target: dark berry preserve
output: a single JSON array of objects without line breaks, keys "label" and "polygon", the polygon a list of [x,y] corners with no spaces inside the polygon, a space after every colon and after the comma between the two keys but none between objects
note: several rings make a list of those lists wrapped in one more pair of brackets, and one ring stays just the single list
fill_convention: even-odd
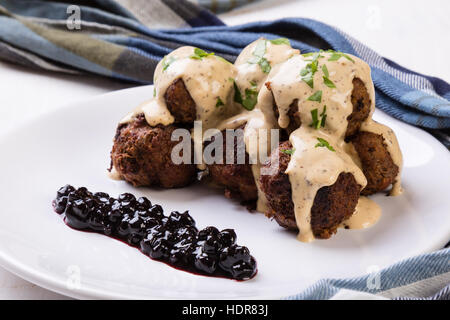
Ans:
[{"label": "dark berry preserve", "polygon": [[236,234],[233,229],[225,229],[221,231],[211,225],[199,231],[194,220],[187,211],[182,213],[175,211],[166,216],[161,205],[153,204],[145,197],[137,198],[129,193],[122,194],[116,199],[103,192],[92,193],[83,187],[76,189],[70,185],[66,185],[58,190],[53,205],[55,211],[59,214],[63,214],[65,221],[70,227],[81,230],[97,232],[126,242],[151,258],[164,262],[179,269],[204,275],[223,277],[240,280],[246,280],[252,278],[256,273],[256,262],[247,247],[236,245]]}]

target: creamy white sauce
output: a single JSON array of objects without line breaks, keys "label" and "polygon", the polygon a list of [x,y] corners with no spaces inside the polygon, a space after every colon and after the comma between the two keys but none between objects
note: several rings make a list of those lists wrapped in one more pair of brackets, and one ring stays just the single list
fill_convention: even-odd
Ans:
[{"label": "creamy white sauce", "polygon": [[270,65],[270,72],[274,72],[280,63],[284,62],[292,56],[299,55],[300,51],[286,44],[274,44],[268,40],[261,38],[253,42],[243,49],[235,61],[235,65],[237,69],[236,83],[242,93],[247,88],[251,87],[251,83],[255,83],[258,91],[259,91],[270,73],[265,73],[259,64],[253,62],[255,58],[254,53],[258,44],[265,43],[265,52],[262,57],[266,59]]},{"label": "creamy white sauce", "polygon": [[[298,240],[306,242],[312,241],[314,237],[311,226],[311,209],[317,192],[320,188],[334,184],[340,173],[347,172],[353,174],[357,183],[364,189],[367,181],[361,169],[361,163],[353,145],[344,141],[347,124],[347,118],[352,112],[351,94],[353,89],[353,78],[359,78],[364,82],[371,102],[370,116],[362,125],[361,130],[380,134],[384,137],[387,148],[394,162],[399,168],[399,173],[391,192],[392,196],[401,193],[400,175],[402,164],[402,156],[395,135],[391,129],[375,122],[371,119],[375,106],[375,95],[369,67],[366,63],[354,56],[341,57],[335,61],[329,61],[333,53],[322,52],[318,62],[318,67],[313,76],[313,88],[302,80],[301,73],[311,62],[312,57],[299,55],[299,51],[285,44],[274,44],[264,39],[258,39],[243,50],[233,65],[213,56],[196,59],[191,58],[195,48],[191,47],[182,47],[169,54],[156,68],[154,81],[157,95],[151,101],[144,103],[121,121],[129,122],[139,113],[144,113],[147,121],[150,125],[173,123],[174,119],[165,105],[164,94],[170,84],[181,77],[197,107],[197,120],[202,121],[204,131],[210,128],[216,128],[220,130],[237,128],[245,124],[244,137],[247,151],[252,162],[252,170],[258,190],[258,211],[267,212],[267,201],[260,187],[259,179],[261,172],[261,153],[269,155],[274,146],[270,145],[270,129],[287,128],[290,120],[288,114],[292,102],[297,99],[302,126],[291,133],[289,139],[293,147],[293,153],[286,171],[292,187],[292,197],[297,225],[299,229]],[[355,214],[342,224],[349,228],[363,228],[375,224],[381,213],[381,209],[368,198],[360,197]],[[256,107],[249,112],[233,100],[234,91],[232,78],[242,94],[249,88],[259,91]],[[265,41],[265,51],[263,57],[270,65],[270,72],[266,72],[254,59],[255,48]],[[317,129],[309,125],[313,121],[311,111],[317,108],[319,116],[326,105],[326,125]],[[209,137],[193,136],[195,152],[202,152],[203,141]],[[326,140],[334,151],[324,146],[318,146],[319,138]],[[321,101],[311,101],[310,97],[321,91]],[[266,148],[258,148],[260,139],[267,139]],[[273,110],[275,102],[278,109],[279,119],[275,118]],[[332,82],[333,86],[325,83],[324,75]],[[217,107],[218,98],[224,102],[224,106]],[[267,136],[261,136],[260,129],[266,129]],[[270,90],[263,84],[270,82]]]},{"label": "creamy white sauce", "polygon": [[[351,172],[358,183],[363,189],[368,182],[360,168],[361,164],[352,146],[344,141],[348,123],[347,118],[352,112],[351,94],[353,89],[353,78],[359,78],[364,82],[371,102],[371,110],[369,119],[364,122],[361,130],[382,134],[394,162],[401,170],[401,155],[395,135],[389,128],[378,124],[370,119],[375,107],[374,87],[371,79],[369,66],[364,62],[356,57],[348,55],[349,59],[343,56],[335,61],[330,61],[332,53],[322,52],[318,60],[317,70],[313,76],[313,88],[301,78],[302,69],[306,68],[311,63],[312,57],[294,56],[281,65],[277,73],[268,77],[277,107],[280,115],[278,121],[280,127],[287,128],[290,120],[288,114],[289,109],[293,101],[297,99],[302,126],[290,134],[290,141],[293,146],[294,152],[286,172],[289,176],[292,188],[292,197],[297,225],[300,231],[298,237],[300,241],[308,242],[315,239],[311,228],[311,219],[310,214],[316,193],[321,187],[333,185],[341,172]],[[313,121],[311,111],[317,109],[319,115],[323,110],[326,105],[326,126],[317,129],[309,126]],[[324,139],[334,148],[334,152],[325,147],[315,147],[319,143],[318,138]],[[392,194],[398,194],[400,187],[400,173],[394,185]],[[321,92],[321,101],[310,101],[312,95]],[[363,217],[370,218],[370,212],[358,213],[359,221]],[[332,81],[333,85],[327,85],[325,77]],[[322,66],[326,65],[327,75]]]},{"label": "creamy white sauce", "polygon": [[110,171],[107,172],[107,175],[110,179],[115,180],[122,180],[122,178],[120,174],[118,172],[113,166]]},{"label": "creamy white sauce", "polygon": [[381,216],[381,209],[379,205],[372,200],[366,197],[361,196],[356,207],[354,214],[348,219],[342,223],[340,227],[348,229],[363,229],[368,228],[372,226],[377,223]]},{"label": "creamy white sauce", "polygon": [[[345,152],[344,141],[326,133],[321,130],[316,130],[306,126],[302,126],[290,135],[290,141],[293,147],[294,151],[286,171],[289,177],[292,189],[292,198],[297,225],[299,229],[298,239],[303,242],[309,242],[314,240],[313,231],[311,227],[311,211],[317,191],[322,187],[329,186],[335,183],[340,173],[347,172],[353,174],[357,183],[363,187],[368,183],[361,169],[355,164],[350,156]],[[317,138],[322,138],[329,142],[335,151],[332,151],[325,147],[316,147],[318,142]]]}]

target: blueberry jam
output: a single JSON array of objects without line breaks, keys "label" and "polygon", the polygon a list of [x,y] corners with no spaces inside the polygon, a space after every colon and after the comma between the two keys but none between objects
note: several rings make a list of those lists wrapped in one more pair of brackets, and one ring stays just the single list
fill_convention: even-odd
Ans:
[{"label": "blueberry jam", "polygon": [[153,259],[162,261],[176,268],[204,275],[224,277],[239,280],[246,280],[252,278],[256,273],[256,261],[247,248],[236,244],[236,232],[232,229],[225,229],[221,231],[211,225],[199,231],[196,227],[194,220],[187,211],[182,213],[175,211],[171,212],[169,216],[165,216],[160,205],[151,203],[145,196],[136,199],[134,195],[127,193],[122,194],[116,199],[103,192],[92,193],[83,187],[76,189],[72,186],[67,185],[57,190],[57,195],[53,203],[54,210],[59,214],[64,214],[65,222],[74,229],[97,232],[121,240],[138,249],[143,253]]}]

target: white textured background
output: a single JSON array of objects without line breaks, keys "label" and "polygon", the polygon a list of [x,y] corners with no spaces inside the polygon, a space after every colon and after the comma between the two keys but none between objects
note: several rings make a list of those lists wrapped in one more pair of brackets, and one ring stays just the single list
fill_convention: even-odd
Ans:
[{"label": "white textured background", "polygon": [[[233,25],[255,21],[276,19],[286,17],[309,17],[336,26],[369,46],[382,55],[412,70],[441,78],[450,82],[450,59],[448,55],[450,51],[450,1],[445,0],[298,0],[267,0],[249,5],[220,16],[226,24]],[[72,102],[129,86],[128,85],[97,77],[63,75],[54,73],[30,71],[24,68],[0,62],[0,134],[31,118],[59,107],[67,102]],[[15,276],[0,268],[0,299],[60,299],[64,297],[36,286]]]}]

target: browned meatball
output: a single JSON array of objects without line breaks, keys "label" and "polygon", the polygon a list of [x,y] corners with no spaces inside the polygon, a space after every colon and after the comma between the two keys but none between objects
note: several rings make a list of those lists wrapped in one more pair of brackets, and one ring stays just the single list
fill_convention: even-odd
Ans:
[{"label": "browned meatball", "polygon": [[116,134],[113,147],[111,153],[111,158],[112,164],[122,178],[128,182],[135,186],[158,186],[166,188],[182,187],[187,185],[195,179],[196,173],[196,167],[192,164],[184,164],[176,165],[171,160],[171,153],[174,146],[180,142],[171,140],[171,134],[177,128],[173,125],[165,126],[159,125],[155,127],[149,126],[145,119],[144,114],[139,114],[136,119],[129,123],[119,125]]},{"label": "browned meatball", "polygon": [[353,84],[353,88],[351,96],[351,101],[353,106],[353,110],[351,114],[347,117],[348,123],[346,134],[346,138],[349,138],[353,136],[360,130],[361,124],[369,116],[371,103],[369,95],[363,81],[358,78],[354,78],[352,82]]},{"label": "browned meatball", "polygon": [[352,142],[358,154],[361,161],[363,172],[366,177],[368,182],[366,187],[363,189],[362,194],[369,195],[384,190],[394,182],[399,170],[398,166],[394,164],[391,156],[388,151],[383,137],[377,134],[368,132],[360,132],[352,138]]},{"label": "browned meatball", "polygon": [[168,110],[169,110],[174,118],[176,123],[191,124],[196,120],[196,106],[182,79],[177,79],[168,87],[164,95],[164,96]]},{"label": "browned meatball", "polygon": [[226,152],[227,154],[226,145],[227,141],[225,131],[222,131],[221,134],[223,138],[223,164],[214,164],[208,165],[209,171],[212,181],[221,186],[225,187],[225,196],[235,198],[241,200],[247,203],[257,200],[258,194],[251,166],[249,163],[249,157],[247,153],[245,153],[245,164],[237,164],[238,151],[237,148],[238,144],[245,146],[242,135],[238,135],[233,141],[234,149],[234,164],[226,164]]},{"label": "browned meatball", "polygon": [[[301,126],[301,121],[299,112],[298,99],[294,99],[290,105],[288,110],[289,124],[287,128],[283,129],[282,128],[281,134],[282,138],[284,136],[287,138],[291,132],[295,130]],[[279,110],[277,106],[274,101],[273,109],[274,115],[277,120],[279,117]],[[271,91],[271,84],[270,82],[266,82],[265,84],[269,91]]]},{"label": "browned meatball", "polygon": [[[320,188],[317,193],[311,211],[311,225],[315,238],[328,239],[336,232],[338,226],[352,215],[356,207],[358,201],[361,188],[351,173],[341,173],[336,181],[333,185]],[[279,157],[279,165],[278,172],[273,175],[262,175],[260,179],[262,191],[265,193],[270,211],[268,215],[273,218],[282,226],[289,229],[297,230],[297,225],[295,220],[294,207],[292,200],[292,191],[288,175],[285,173],[291,156],[281,151],[293,148],[289,141],[280,144],[279,148],[273,151],[270,162],[265,165],[270,166],[271,162],[276,161],[277,152]]]}]

